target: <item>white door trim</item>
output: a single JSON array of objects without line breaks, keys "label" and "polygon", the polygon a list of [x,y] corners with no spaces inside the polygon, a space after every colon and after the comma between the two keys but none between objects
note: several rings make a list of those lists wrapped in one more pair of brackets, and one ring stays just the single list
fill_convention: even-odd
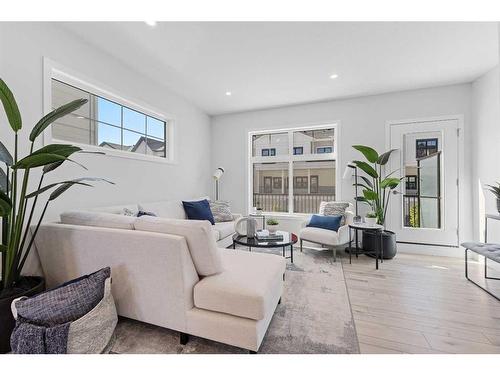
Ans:
[{"label": "white door trim", "polygon": [[[464,114],[456,114],[454,115],[447,115],[430,117],[394,120],[386,121],[385,130],[385,141],[386,149],[389,149],[391,142],[391,127],[394,126],[412,123],[418,123],[442,121],[455,120],[457,121],[458,133],[458,180],[459,178],[458,190],[458,243],[463,242],[465,219],[465,198],[464,194],[465,190],[465,166],[464,143]],[[416,250],[411,252],[422,252],[417,248],[421,247],[423,248],[427,245],[415,245],[411,247]],[[435,255],[444,255],[438,251],[430,251]],[[462,256],[461,251],[457,251],[457,255]],[[429,251],[423,251],[423,253],[429,254]]]}]

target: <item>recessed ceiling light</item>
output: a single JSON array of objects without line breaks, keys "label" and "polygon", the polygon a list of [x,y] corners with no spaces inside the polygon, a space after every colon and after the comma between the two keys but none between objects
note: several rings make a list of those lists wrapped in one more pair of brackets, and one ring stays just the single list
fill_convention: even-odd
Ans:
[{"label": "recessed ceiling light", "polygon": [[233,94],[229,91],[226,91],[225,94],[226,96],[230,96]]},{"label": "recessed ceiling light", "polygon": [[156,26],[157,22],[155,21],[144,21],[146,24],[152,27]]},{"label": "recessed ceiling light", "polygon": [[338,74],[331,74],[330,77],[330,79],[334,79],[338,78]]}]

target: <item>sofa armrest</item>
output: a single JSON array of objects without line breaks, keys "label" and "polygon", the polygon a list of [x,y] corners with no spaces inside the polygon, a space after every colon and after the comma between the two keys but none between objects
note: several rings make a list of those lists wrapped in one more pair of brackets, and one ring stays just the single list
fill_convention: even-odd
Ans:
[{"label": "sofa armrest", "polygon": [[346,225],[351,224],[353,223],[354,215],[355,215],[354,212],[350,211],[351,210],[346,210],[345,213],[345,223]]},{"label": "sofa armrest", "polygon": [[310,218],[306,219],[308,220],[303,220],[301,223],[301,229],[305,228],[309,223],[310,222]]},{"label": "sofa armrest", "polygon": [[338,232],[337,230],[338,236],[338,244],[340,245],[347,244],[349,241],[349,225],[346,225],[339,227]]}]

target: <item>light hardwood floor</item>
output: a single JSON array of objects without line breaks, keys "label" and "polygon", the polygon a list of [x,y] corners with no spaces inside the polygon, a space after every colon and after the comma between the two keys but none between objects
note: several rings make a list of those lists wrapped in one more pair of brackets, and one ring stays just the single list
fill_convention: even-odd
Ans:
[{"label": "light hardwood floor", "polygon": [[[345,255],[342,261],[353,314],[360,345],[361,353],[500,353],[500,302],[465,279],[463,259],[417,255],[399,253],[396,258],[384,262],[377,272],[374,259],[361,256],[350,264]],[[482,265],[472,261],[472,276],[476,279],[482,280]],[[494,266],[489,272],[491,276],[500,277],[500,267]],[[490,285],[500,296],[500,281],[492,281]]]}]

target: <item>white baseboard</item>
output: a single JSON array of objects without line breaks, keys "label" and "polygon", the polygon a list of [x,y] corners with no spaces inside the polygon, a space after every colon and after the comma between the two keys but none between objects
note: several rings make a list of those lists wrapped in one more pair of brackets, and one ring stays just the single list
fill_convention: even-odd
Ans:
[{"label": "white baseboard", "polygon": [[461,247],[456,248],[448,247],[414,244],[398,243],[397,246],[398,252],[416,254],[426,255],[441,256],[453,257],[464,258],[464,249]]}]

